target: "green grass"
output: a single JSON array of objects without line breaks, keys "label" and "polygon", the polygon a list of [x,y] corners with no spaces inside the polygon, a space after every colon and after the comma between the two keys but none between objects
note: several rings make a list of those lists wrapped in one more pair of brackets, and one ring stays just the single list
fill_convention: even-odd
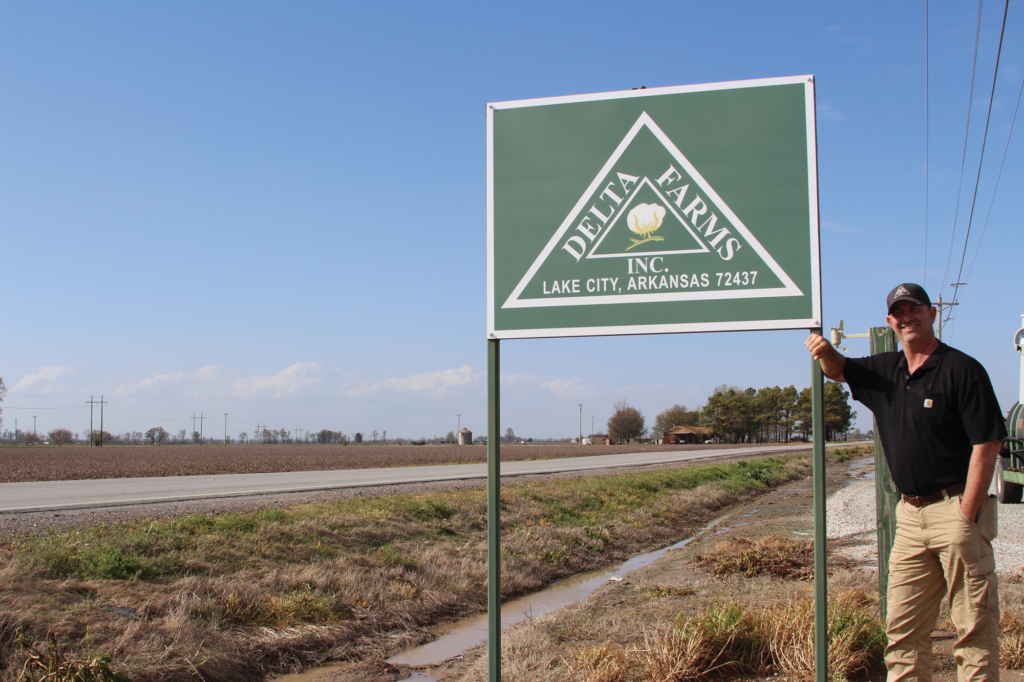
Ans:
[{"label": "green grass", "polygon": [[[406,565],[398,548],[402,543],[427,541],[457,543],[480,537],[486,532],[486,492],[478,490],[444,491],[336,501],[259,512],[192,515],[170,520],[143,520],[54,533],[39,537],[25,537],[8,546],[40,568],[46,578],[168,580],[200,572],[207,574],[228,573],[243,567],[268,570],[279,565],[306,563],[341,556],[365,556],[383,565]],[[794,466],[806,466],[808,455],[800,454],[720,464],[504,486],[502,496],[504,531],[540,524],[582,529],[597,547],[610,540],[606,528],[610,522],[633,517],[633,525],[654,523],[686,514],[686,510],[665,502],[677,493],[716,483],[736,497],[792,479]],[[559,550],[544,555],[543,561],[555,562],[564,558]],[[829,454],[834,461],[849,459],[849,451]]]}]

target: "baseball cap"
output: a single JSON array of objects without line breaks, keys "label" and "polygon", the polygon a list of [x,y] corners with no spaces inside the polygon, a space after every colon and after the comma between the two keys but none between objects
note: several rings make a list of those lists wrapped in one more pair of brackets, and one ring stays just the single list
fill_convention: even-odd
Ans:
[{"label": "baseball cap", "polygon": [[931,306],[931,302],[927,293],[920,285],[912,283],[903,283],[894,288],[887,296],[887,308],[890,312],[895,303],[906,300],[918,305]]}]

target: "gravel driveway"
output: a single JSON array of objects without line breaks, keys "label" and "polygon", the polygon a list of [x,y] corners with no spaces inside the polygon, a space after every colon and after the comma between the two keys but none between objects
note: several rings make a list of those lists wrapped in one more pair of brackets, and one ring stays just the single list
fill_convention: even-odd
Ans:
[{"label": "gravel driveway", "polygon": [[[872,478],[855,483],[831,496],[827,502],[827,532],[829,538],[844,538],[842,552],[858,562],[877,563],[876,530],[875,482]],[[1010,574],[1024,573],[1024,504],[999,505],[999,535],[993,542],[998,572]]]}]

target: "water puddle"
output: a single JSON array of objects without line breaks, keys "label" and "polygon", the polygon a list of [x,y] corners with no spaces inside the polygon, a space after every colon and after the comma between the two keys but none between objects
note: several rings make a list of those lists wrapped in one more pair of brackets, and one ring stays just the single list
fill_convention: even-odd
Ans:
[{"label": "water puddle", "polygon": [[[632,571],[648,566],[672,550],[681,548],[694,540],[696,536],[692,536],[670,546],[634,557],[616,567],[580,574],[562,580],[541,591],[509,601],[502,606],[501,617],[502,629],[524,620],[542,615],[584,599],[610,580],[620,580]],[[469,649],[487,640],[488,617],[485,613],[439,629],[441,635],[434,641],[387,659],[387,663],[417,667],[433,665],[462,654]],[[724,516],[701,528],[700,533],[706,532],[728,518]]]},{"label": "water puddle", "polygon": [[346,667],[350,664],[334,664],[310,669],[300,673],[289,674],[274,678],[274,682],[318,682],[330,674]]},{"label": "water puddle", "polygon": [[865,457],[860,457],[846,464],[847,474],[849,478],[842,484],[846,487],[853,485],[865,480],[875,480],[875,463],[873,455]]},{"label": "water puddle", "polygon": [[416,681],[425,682],[437,682],[437,678],[433,676],[426,673],[418,672],[414,672],[412,675],[397,682],[412,682]]}]

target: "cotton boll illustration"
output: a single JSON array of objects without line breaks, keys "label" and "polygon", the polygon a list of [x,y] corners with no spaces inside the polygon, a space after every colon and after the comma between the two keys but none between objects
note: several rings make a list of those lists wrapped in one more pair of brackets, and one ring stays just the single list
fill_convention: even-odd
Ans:
[{"label": "cotton boll illustration", "polygon": [[664,237],[651,236],[653,232],[657,231],[662,224],[666,213],[665,207],[657,204],[646,204],[642,203],[635,206],[627,215],[627,224],[630,230],[643,239],[631,239],[632,245],[627,250],[648,241],[662,241]]}]

